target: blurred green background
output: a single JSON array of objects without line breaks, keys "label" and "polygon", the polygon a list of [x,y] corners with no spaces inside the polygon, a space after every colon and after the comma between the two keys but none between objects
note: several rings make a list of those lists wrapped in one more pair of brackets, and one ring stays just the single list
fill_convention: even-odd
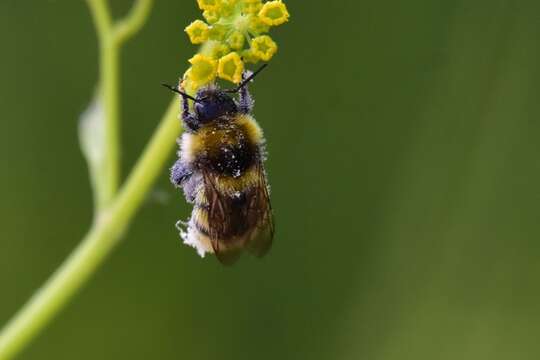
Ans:
[{"label": "blurred green background", "polygon": [[[190,209],[169,183],[165,168],[154,191],[138,214],[125,239],[92,280],[19,358],[28,359],[539,359],[540,355],[540,244],[539,240],[540,128],[540,2],[531,0],[287,1],[292,21],[272,32],[281,50],[252,87],[257,100],[255,115],[266,132],[269,154],[268,167],[277,226],[274,249],[261,261],[246,256],[232,268],[224,268],[213,258],[199,259],[193,250],[181,244],[174,226],[177,219],[187,219]],[[73,249],[89,226],[92,214],[87,169],[77,144],[77,118],[90,101],[97,79],[97,41],[84,1],[0,1],[0,159],[3,166],[0,179],[0,323],[4,324]],[[182,29],[200,14],[194,1],[158,1],[144,30],[122,52],[123,172],[127,175],[172,97],[159,83],[171,82],[184,72],[194,51]],[[112,0],[117,17],[126,12],[132,1]]]}]

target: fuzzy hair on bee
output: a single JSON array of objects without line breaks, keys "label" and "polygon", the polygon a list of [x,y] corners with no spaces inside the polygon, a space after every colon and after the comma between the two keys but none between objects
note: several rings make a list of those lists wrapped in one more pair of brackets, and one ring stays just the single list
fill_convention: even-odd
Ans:
[{"label": "fuzzy hair on bee", "polygon": [[[164,85],[183,96],[181,117],[185,130],[178,142],[180,146],[179,157],[171,169],[171,182],[177,187],[183,190],[186,200],[194,206],[188,222],[179,221],[177,225],[184,243],[194,247],[202,257],[207,253],[214,253],[220,262],[227,265],[235,262],[244,250],[258,257],[265,255],[270,248],[274,233],[274,225],[266,173],[263,166],[266,156],[263,132],[251,114],[254,103],[247,85],[264,67],[254,73],[244,72],[241,83],[236,89],[223,90],[214,84],[201,88],[193,98],[181,90]],[[238,100],[230,96],[231,93],[238,93]],[[189,106],[189,99],[194,102],[192,112]]]}]

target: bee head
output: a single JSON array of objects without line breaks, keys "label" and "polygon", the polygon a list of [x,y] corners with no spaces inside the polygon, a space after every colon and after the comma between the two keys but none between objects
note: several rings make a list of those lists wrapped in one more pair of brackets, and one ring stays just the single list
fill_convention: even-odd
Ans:
[{"label": "bee head", "polygon": [[269,64],[263,64],[258,70],[253,73],[247,75],[237,87],[232,89],[222,90],[215,85],[211,85],[201,88],[197,93],[196,98],[191,96],[175,87],[162,83],[163,86],[172,91],[181,95],[185,101],[185,99],[191,99],[194,103],[194,108],[198,121],[203,124],[224,116],[234,114],[238,112],[238,107],[236,101],[228,94],[237,93],[243,88],[259,73]]},{"label": "bee head", "polygon": [[215,86],[210,86],[201,89],[198,91],[194,107],[198,120],[202,123],[206,123],[225,115],[233,114],[237,112],[237,106],[232,97]]}]

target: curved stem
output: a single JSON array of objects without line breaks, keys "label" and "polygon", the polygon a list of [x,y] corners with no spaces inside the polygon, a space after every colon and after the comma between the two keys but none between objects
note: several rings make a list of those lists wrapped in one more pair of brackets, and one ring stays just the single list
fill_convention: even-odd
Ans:
[{"label": "curved stem", "polygon": [[179,104],[177,100],[171,102],[158,128],[137,164],[109,209],[100,215],[80,244],[71,255],[51,277],[47,282],[12,319],[0,334],[0,360],[12,359],[49,321],[67,302],[88,279],[120,240],[130,221],[162,169],[175,144],[175,140],[180,132],[180,123],[177,118]]},{"label": "curved stem", "polygon": [[106,0],[86,0],[92,16],[98,35],[100,39],[104,38],[110,30],[112,26],[112,21],[109,10],[107,4]]},{"label": "curved stem", "polygon": [[144,24],[152,7],[154,0],[136,0],[130,11],[127,16],[116,25],[114,30],[115,34],[115,40],[118,45],[126,41],[137,33]]},{"label": "curved stem", "polygon": [[117,191],[120,180],[120,160],[121,156],[120,145],[120,99],[119,95],[120,73],[119,68],[120,48],[122,44],[141,29],[147,19],[153,4],[153,0],[136,0],[127,16],[116,25],[112,23],[109,9],[106,0],[87,0],[88,5],[97,30],[100,47],[100,90],[104,104],[105,112],[105,157],[99,180],[95,185],[96,208],[97,212],[104,210],[109,206]]},{"label": "curved stem", "polygon": [[0,333],[0,360],[10,359],[26,346],[90,277],[119,241],[152,184],[162,169],[180,131],[179,122],[176,117],[179,101],[172,101],[152,139],[119,193],[116,194],[119,182],[119,161],[120,155],[119,126],[119,54],[121,43],[140,29],[149,13],[153,0],[138,0],[126,18],[114,28],[106,0],[87,0],[98,35],[100,50],[100,90],[105,109],[105,142],[104,147],[105,159],[100,171],[99,181],[94,186],[96,201],[96,218],[90,230],[74,251],[44,285],[13,318]]},{"label": "curved stem", "polygon": [[119,73],[118,68],[119,54],[119,50],[115,43],[113,35],[113,25],[108,6],[106,0],[86,0],[95,25],[98,36],[100,51],[100,90],[104,104],[105,114],[105,147],[104,152],[105,156],[102,168],[100,171],[101,175],[95,185],[94,189],[96,201],[96,212],[104,210],[111,202],[116,192],[119,181],[120,156],[119,131],[119,101],[118,91]]},{"label": "curved stem", "polygon": [[120,140],[119,131],[120,123],[119,119],[120,115],[119,92],[119,48],[115,45],[113,36],[109,35],[104,39],[102,39],[100,49],[100,67],[101,89],[105,112],[105,158],[103,166],[102,175],[103,183],[97,189],[101,195],[99,205],[97,211],[101,211],[110,204],[116,193],[119,184],[120,174]]}]

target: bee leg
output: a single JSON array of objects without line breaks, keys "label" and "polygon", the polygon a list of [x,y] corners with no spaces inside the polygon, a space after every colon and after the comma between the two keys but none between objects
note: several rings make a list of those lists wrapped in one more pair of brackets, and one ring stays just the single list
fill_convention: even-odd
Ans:
[{"label": "bee leg", "polygon": [[171,172],[170,179],[173,184],[177,186],[181,186],[192,174],[194,172],[179,159],[176,162],[171,169]]},{"label": "bee leg", "polygon": [[[239,103],[238,105],[240,113],[249,114],[253,109],[254,101],[249,92],[248,85],[247,83],[243,86],[242,86],[239,92]],[[253,74],[251,71],[244,71],[242,75],[242,81],[243,81]]]},{"label": "bee leg", "polygon": [[194,113],[190,112],[188,98],[183,95],[182,96],[182,121],[185,127],[192,132],[195,132],[200,127],[196,116]]},{"label": "bee leg", "polygon": [[185,127],[188,131],[192,132],[196,132],[200,127],[198,120],[196,118],[193,114],[187,114],[186,116],[182,116],[182,120]]}]

